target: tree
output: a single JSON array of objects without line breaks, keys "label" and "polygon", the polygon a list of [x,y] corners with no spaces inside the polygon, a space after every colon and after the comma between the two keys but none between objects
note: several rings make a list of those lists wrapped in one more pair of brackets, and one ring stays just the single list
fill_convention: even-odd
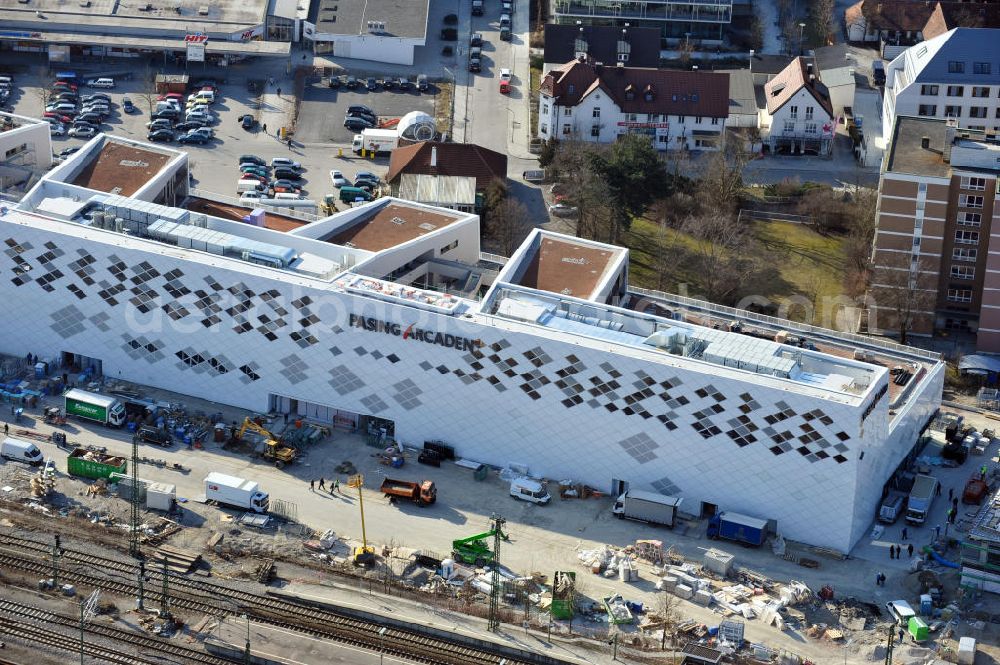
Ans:
[{"label": "tree", "polygon": [[541,152],[539,154],[538,160],[540,168],[545,168],[552,164],[558,149],[558,140],[554,138],[550,138],[542,144]]},{"label": "tree", "polygon": [[764,42],[764,28],[762,20],[759,15],[755,14],[751,21],[749,40],[749,48],[758,52],[763,48]]},{"label": "tree", "polygon": [[699,193],[706,208],[719,214],[731,216],[737,211],[744,190],[743,171],[748,161],[748,156],[742,145],[737,145],[738,141],[730,141],[725,148],[714,153],[709,157],[698,186]]},{"label": "tree", "polygon": [[822,46],[826,45],[834,31],[833,28],[833,17],[835,9],[835,0],[810,0],[808,16],[808,22],[810,42],[817,45]]},{"label": "tree", "polygon": [[486,232],[488,236],[496,245],[499,253],[505,256],[510,256],[534,227],[528,209],[519,201],[509,197],[502,200],[499,204],[490,214],[487,220]]},{"label": "tree", "polygon": [[666,172],[657,152],[648,137],[630,134],[625,136],[605,150],[590,153],[589,159],[591,170],[605,182],[607,190],[606,198],[611,208],[607,241],[612,244],[618,244],[620,234],[630,228],[632,218],[640,214],[657,198],[666,194],[667,184]]},{"label": "tree", "polygon": [[156,109],[158,94],[156,87],[156,76],[155,72],[152,68],[151,63],[147,61],[140,87],[139,95],[147,107],[150,117],[154,114]]},{"label": "tree", "polygon": [[554,143],[555,152],[549,170],[553,179],[558,182],[563,196],[579,209],[576,224],[576,237],[599,238],[600,230],[606,227],[610,211],[606,195],[606,186],[594,172],[590,158],[591,154],[604,148],[598,145],[587,143],[574,138]]},{"label": "tree", "polygon": [[665,650],[667,636],[670,635],[672,643],[674,637],[673,633],[680,617],[678,606],[679,605],[678,598],[668,591],[665,590],[657,596],[657,611],[663,622],[663,628],[661,640],[661,650]]},{"label": "tree", "polygon": [[760,265],[753,249],[755,241],[749,230],[732,215],[710,212],[703,215],[689,217],[682,226],[682,231],[690,235],[696,242],[691,254],[693,261],[693,272],[701,277],[699,285],[704,292],[703,296],[709,301],[724,304],[734,304],[748,281],[760,271]]},{"label": "tree", "polygon": [[886,311],[890,317],[890,325],[885,327],[896,329],[901,344],[906,344],[910,332],[919,327],[930,329],[937,295],[937,275],[932,271],[928,271],[922,260],[913,261],[910,252],[894,252],[882,251],[873,256],[872,299],[876,312]]}]

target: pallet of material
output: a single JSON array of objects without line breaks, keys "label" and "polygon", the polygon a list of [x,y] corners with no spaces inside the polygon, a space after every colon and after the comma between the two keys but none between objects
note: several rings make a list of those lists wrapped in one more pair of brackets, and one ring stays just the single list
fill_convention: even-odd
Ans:
[{"label": "pallet of material", "polygon": [[152,557],[153,562],[151,566],[161,566],[166,559],[168,571],[183,574],[187,574],[197,568],[201,560],[201,554],[196,552],[165,545],[158,548],[154,553]]}]

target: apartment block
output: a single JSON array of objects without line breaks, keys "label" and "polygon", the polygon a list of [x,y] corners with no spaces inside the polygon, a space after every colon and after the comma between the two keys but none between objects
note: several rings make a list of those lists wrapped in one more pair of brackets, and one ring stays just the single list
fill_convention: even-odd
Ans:
[{"label": "apartment block", "polygon": [[912,315],[912,334],[931,335],[936,329],[976,333],[978,350],[1000,353],[1000,210],[995,206],[1000,165],[1000,142],[996,134],[958,128],[956,121],[902,116],[896,119],[880,182],[877,229],[873,251],[874,277],[872,287],[874,321],[870,325],[889,334],[898,328],[899,315]]},{"label": "apartment block", "polygon": [[556,0],[553,4],[553,23],[573,25],[580,23],[586,25],[654,27],[660,30],[663,38],[675,40],[695,39],[713,41],[721,40],[733,17],[735,4],[744,4],[728,0],[641,0],[625,3],[613,3],[602,0]]}]

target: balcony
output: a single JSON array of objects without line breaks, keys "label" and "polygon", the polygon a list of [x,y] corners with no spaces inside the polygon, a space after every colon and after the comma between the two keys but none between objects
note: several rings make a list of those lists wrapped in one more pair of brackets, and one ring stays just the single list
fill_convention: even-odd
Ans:
[{"label": "balcony", "polygon": [[686,21],[710,23],[730,23],[732,18],[732,0],[687,0],[682,2],[664,1],[634,2],[609,2],[605,0],[557,0],[555,7],[555,16],[576,17],[599,17],[661,21]]}]

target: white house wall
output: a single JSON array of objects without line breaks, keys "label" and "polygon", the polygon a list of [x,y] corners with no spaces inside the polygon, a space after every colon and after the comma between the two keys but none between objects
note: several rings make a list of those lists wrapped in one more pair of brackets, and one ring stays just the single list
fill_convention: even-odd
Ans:
[{"label": "white house wall", "polygon": [[[833,120],[812,94],[804,88],[799,90],[796,94],[771,116],[771,134],[779,136],[785,131],[786,120],[792,122],[794,127],[793,134],[802,135],[806,133],[806,124],[816,124],[816,133],[811,135],[818,139],[823,137],[822,127],[825,123],[829,123]],[[806,107],[813,107],[813,115],[811,120],[806,120]],[[797,118],[792,117],[792,107],[797,107]]]},{"label": "white house wall", "polygon": [[414,61],[414,47],[424,45],[425,39],[417,39],[375,35],[371,34],[355,35],[344,35],[328,33],[316,33],[315,41],[334,42],[334,56],[393,64],[412,65]]}]

